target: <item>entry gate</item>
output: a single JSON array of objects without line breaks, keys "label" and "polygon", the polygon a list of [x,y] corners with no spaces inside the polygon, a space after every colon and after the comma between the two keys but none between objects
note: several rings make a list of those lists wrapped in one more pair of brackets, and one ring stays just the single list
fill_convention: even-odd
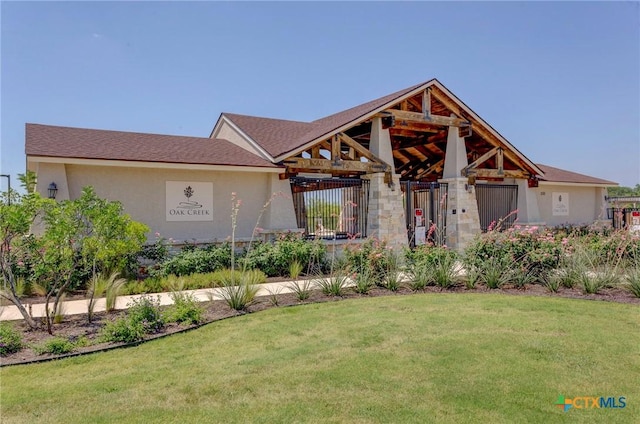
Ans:
[{"label": "entry gate", "polygon": [[[446,225],[447,193],[448,185],[445,183],[439,183],[435,182],[429,183],[410,181],[403,181],[401,185],[404,196],[406,223],[410,247],[414,247],[423,242],[431,242],[437,245],[442,245],[446,244]],[[422,237],[424,231],[424,241]]]},{"label": "entry gate", "polygon": [[475,187],[481,230],[485,233],[490,228],[496,228],[502,230],[509,228],[514,224],[517,217],[516,209],[517,211],[518,185],[482,184],[476,184]]}]

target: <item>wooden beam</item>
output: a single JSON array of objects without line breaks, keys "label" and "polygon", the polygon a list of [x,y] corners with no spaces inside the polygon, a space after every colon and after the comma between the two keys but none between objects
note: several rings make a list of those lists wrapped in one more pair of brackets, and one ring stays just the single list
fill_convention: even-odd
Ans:
[{"label": "wooden beam", "polygon": [[499,176],[504,174],[504,160],[503,149],[499,148],[497,152],[496,159],[496,165],[498,172]]},{"label": "wooden beam", "polygon": [[408,99],[409,103],[416,108],[416,109],[421,110],[422,104],[420,103],[412,97]]},{"label": "wooden beam", "polygon": [[425,175],[435,172],[439,172],[439,170],[443,168],[444,164],[444,159],[441,159],[441,160],[432,165],[424,171],[420,172],[414,177],[416,180],[420,179]]},{"label": "wooden beam", "polygon": [[465,176],[474,176],[477,178],[513,178],[526,179],[530,177],[530,174],[526,172],[518,170],[504,170],[501,172],[497,169],[489,169],[479,168],[477,169],[469,170],[468,175],[462,175]]},{"label": "wooden beam", "polygon": [[390,166],[384,163],[349,161],[334,161],[326,159],[314,159],[290,158],[283,161],[283,162],[288,168],[301,170],[322,171],[329,173],[337,171],[362,172],[371,173],[386,172],[390,172]]},{"label": "wooden beam", "polygon": [[335,162],[341,161],[340,160],[340,151],[341,153],[340,140],[339,138],[336,134],[333,138],[332,136],[331,145],[331,159]]},{"label": "wooden beam", "polygon": [[383,164],[390,167],[390,165],[372,153],[367,149],[347,135],[343,133],[336,134],[342,142],[351,148],[353,148],[357,153],[371,161],[375,163]]},{"label": "wooden beam", "polygon": [[423,95],[422,108],[422,112],[425,118],[431,116],[431,92],[430,88],[426,88],[424,91]]},{"label": "wooden beam", "polygon": [[393,126],[387,127],[391,130],[398,131],[409,131],[425,133],[431,133],[435,134],[442,131],[442,126],[430,123],[420,123],[412,121],[400,121],[396,120]]},{"label": "wooden beam", "polygon": [[501,149],[500,147],[494,147],[494,148],[485,153],[467,166],[463,170],[463,176],[465,170],[470,170],[485,162],[492,157],[497,154],[498,150],[502,150]]},{"label": "wooden beam", "polygon": [[404,111],[393,109],[388,109],[380,113],[382,115],[393,116],[397,122],[402,120],[420,123],[429,125],[461,127],[470,125],[470,122],[460,118],[435,115],[424,116],[422,113]]}]

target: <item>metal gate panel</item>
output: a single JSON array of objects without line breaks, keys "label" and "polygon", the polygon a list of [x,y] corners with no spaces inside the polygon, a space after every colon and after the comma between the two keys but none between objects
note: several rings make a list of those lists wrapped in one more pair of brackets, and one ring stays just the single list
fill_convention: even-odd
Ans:
[{"label": "metal gate panel", "polygon": [[305,236],[309,238],[335,239],[358,238],[367,236],[367,227],[370,181],[366,180],[353,178],[315,178],[293,177],[290,181],[296,218],[298,227],[305,229]]},{"label": "metal gate panel", "polygon": [[509,228],[514,224],[517,218],[517,211],[518,185],[484,184],[476,184],[475,187],[479,216],[481,229],[485,233],[490,227],[502,230]]},{"label": "metal gate panel", "polygon": [[[447,193],[448,185],[445,183],[428,183],[409,181],[404,181],[401,185],[404,194],[406,223],[410,247],[415,247],[415,236],[416,218],[415,213],[416,209],[421,209],[423,213],[424,224],[427,232],[427,240],[437,245],[442,245],[446,244],[446,235],[445,233],[446,227]],[[428,230],[435,224],[433,232]]]}]

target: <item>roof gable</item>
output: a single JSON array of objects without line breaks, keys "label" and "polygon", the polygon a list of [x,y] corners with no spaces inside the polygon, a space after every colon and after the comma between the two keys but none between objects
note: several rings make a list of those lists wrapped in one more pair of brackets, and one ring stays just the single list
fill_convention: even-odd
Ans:
[{"label": "roof gable", "polygon": [[312,128],[313,124],[305,122],[269,118],[227,113],[223,113],[221,117],[229,120],[235,125],[256,144],[267,152],[273,159],[284,152],[291,149],[292,145]]},{"label": "roof gable", "polygon": [[277,166],[225,140],[204,138],[90,129],[55,126],[27,123],[26,128],[26,139],[25,148],[27,156],[40,156],[85,159],[95,159],[193,164],[249,166],[260,167],[277,167]]}]

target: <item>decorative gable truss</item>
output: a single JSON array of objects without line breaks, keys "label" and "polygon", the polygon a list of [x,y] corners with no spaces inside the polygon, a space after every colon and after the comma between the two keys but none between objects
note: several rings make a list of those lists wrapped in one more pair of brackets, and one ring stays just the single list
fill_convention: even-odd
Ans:
[{"label": "decorative gable truss", "polygon": [[384,172],[389,183],[391,180],[392,167],[345,133],[340,132],[328,139],[316,144],[301,152],[284,160],[283,163],[287,169],[285,173],[280,175],[283,180],[301,173],[324,173],[342,177],[351,177],[364,174]]}]

